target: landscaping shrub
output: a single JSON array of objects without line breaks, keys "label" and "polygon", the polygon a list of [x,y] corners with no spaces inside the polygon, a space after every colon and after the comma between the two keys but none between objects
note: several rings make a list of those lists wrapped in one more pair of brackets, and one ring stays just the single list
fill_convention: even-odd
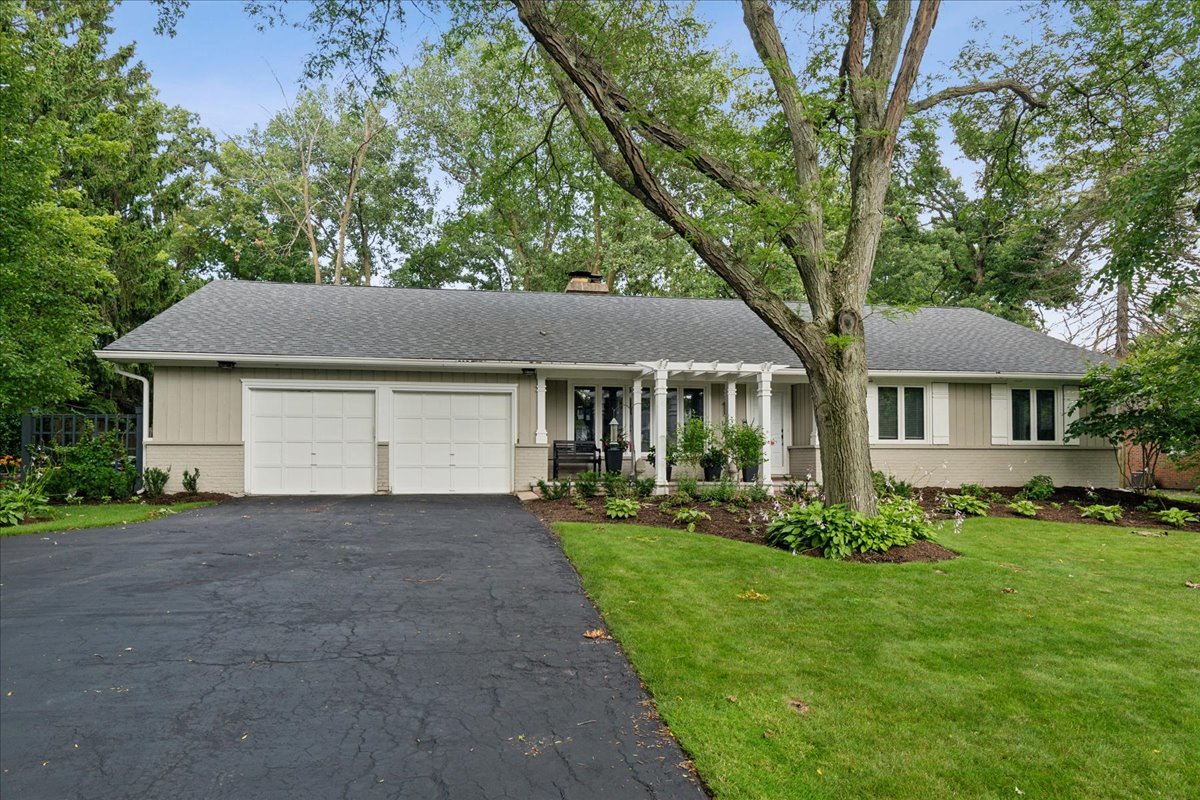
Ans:
[{"label": "landscaping shrub", "polygon": [[914,489],[911,483],[903,481],[889,474],[877,470],[872,472],[872,481],[877,496],[881,498],[888,497],[900,497],[907,498],[912,497]]},{"label": "landscaping shrub", "polygon": [[687,495],[693,498],[697,498],[700,494],[698,481],[693,478],[682,477],[677,482],[677,489],[678,493]]},{"label": "landscaping shrub", "polygon": [[1101,520],[1112,523],[1116,522],[1123,517],[1123,511],[1120,505],[1112,505],[1094,504],[1086,506],[1080,506],[1079,510],[1081,517]]},{"label": "landscaping shrub", "polygon": [[589,498],[595,497],[598,492],[600,481],[600,476],[595,472],[590,470],[578,474],[575,478],[575,489],[582,497]]},{"label": "landscaping shrub", "polygon": [[1035,505],[1033,501],[1026,499],[1019,499],[1007,504],[1006,507],[1019,515],[1030,518],[1035,518],[1037,513],[1042,507]]},{"label": "landscaping shrub", "polygon": [[647,498],[652,496],[656,487],[656,481],[654,477],[641,478],[641,479],[631,477],[630,482],[635,495],[639,498]]},{"label": "landscaping shrub", "polygon": [[840,504],[827,506],[816,500],[806,505],[795,503],[768,524],[765,536],[767,543],[793,552],[818,548],[826,558],[839,559],[855,553],[868,552],[883,552],[893,547],[907,545],[919,538],[930,538],[933,529],[920,506],[914,501],[903,498],[894,498],[880,502],[878,515],[869,518]]},{"label": "landscaping shrub", "polygon": [[702,417],[694,416],[689,416],[680,428],[678,434],[678,461],[685,464],[699,465],[713,439],[713,432],[705,423]]},{"label": "landscaping shrub", "polygon": [[1189,523],[1200,522],[1200,517],[1193,513],[1177,507],[1172,507],[1167,509],[1155,512],[1153,513],[1159,520],[1176,528],[1180,528]]},{"label": "landscaping shrub", "polygon": [[184,490],[189,494],[194,494],[198,493],[198,480],[200,473],[199,469],[197,468],[191,472],[184,470],[181,480]]},{"label": "landscaping shrub", "polygon": [[694,532],[696,528],[696,522],[711,519],[709,514],[699,509],[691,508],[680,508],[674,515],[674,523],[684,525],[689,532]]},{"label": "landscaping shrub", "polygon": [[988,502],[974,496],[963,494],[953,494],[951,495],[942,495],[940,508],[944,511],[957,512],[970,516],[987,516],[990,506]]},{"label": "landscaping shrub", "polygon": [[725,426],[723,437],[726,447],[729,451],[738,469],[743,470],[760,465],[763,460],[763,450],[766,440],[763,430],[757,426],[743,422]]},{"label": "landscaping shrub", "polygon": [[704,502],[719,504],[729,503],[737,494],[737,488],[727,477],[718,482],[699,488],[698,499]]},{"label": "landscaping shrub", "polygon": [[571,483],[569,480],[563,481],[552,481],[548,483],[543,480],[538,480],[537,485],[544,499],[553,500],[561,499],[568,496],[571,491]]},{"label": "landscaping shrub", "polygon": [[606,472],[601,477],[601,481],[606,495],[610,497],[624,497],[631,493],[629,484],[626,478],[623,474],[616,472]]},{"label": "landscaping shrub", "polygon": [[1025,498],[1033,500],[1047,500],[1054,494],[1055,488],[1053,481],[1048,475],[1035,475],[1028,480],[1023,486],[1019,496],[1023,499]]},{"label": "landscaping shrub", "polygon": [[48,496],[61,497],[71,494],[93,500],[128,498],[134,493],[137,476],[133,461],[126,453],[119,437],[114,433],[89,433],[73,445],[54,447],[49,458],[54,465],[49,471],[45,489]]},{"label": "landscaping shrub", "polygon": [[156,498],[161,497],[164,493],[166,485],[169,479],[170,469],[165,470],[155,467],[150,467],[143,471],[142,478],[143,485],[146,497],[151,498]]},{"label": "landscaping shrub", "polygon": [[605,502],[605,512],[607,517],[617,519],[633,518],[637,516],[637,513],[640,506],[639,502],[634,498],[614,497],[608,497]]},{"label": "landscaping shrub", "polygon": [[745,490],[745,496],[752,502],[765,502],[771,498],[765,486],[761,483],[756,483]]},{"label": "landscaping shrub", "polygon": [[977,483],[965,483],[960,485],[959,494],[971,496],[991,503],[1000,501],[1003,499],[1001,495]]}]

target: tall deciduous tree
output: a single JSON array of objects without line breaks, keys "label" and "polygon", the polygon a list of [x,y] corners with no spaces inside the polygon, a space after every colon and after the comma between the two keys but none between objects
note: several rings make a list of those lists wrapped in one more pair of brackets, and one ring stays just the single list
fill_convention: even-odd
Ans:
[{"label": "tall deciduous tree", "polygon": [[[909,2],[892,0],[881,10],[873,0],[852,0],[844,22],[840,66],[815,59],[800,74],[824,78],[808,92],[789,56],[772,7],[764,0],[743,0],[744,20],[767,77],[771,107],[766,119],[779,134],[777,151],[755,131],[712,125],[705,105],[686,106],[657,91],[657,74],[631,70],[633,50],[660,49],[659,72],[670,72],[670,49],[650,40],[649,29],[661,35],[667,25],[650,28],[602,5],[513,0],[519,17],[555,70],[557,88],[580,133],[609,177],[668,225],[794,350],[807,371],[814,393],[826,491],[832,499],[869,513],[874,512],[866,404],[867,375],[863,312],[882,226],[884,205],[897,138],[906,115],[946,100],[984,93],[1015,92],[1031,105],[1042,103],[1030,88],[1006,76],[948,89],[913,103],[909,102],[938,12],[938,0],[924,0],[913,10]],[[723,190],[753,234],[741,240],[723,235],[680,196],[672,177],[681,168]],[[800,277],[809,314],[794,312],[752,267],[763,248],[781,253]],[[849,206],[841,219],[827,219],[823,197],[837,184],[843,185]],[[837,154],[849,155],[845,172],[840,169]]]}]

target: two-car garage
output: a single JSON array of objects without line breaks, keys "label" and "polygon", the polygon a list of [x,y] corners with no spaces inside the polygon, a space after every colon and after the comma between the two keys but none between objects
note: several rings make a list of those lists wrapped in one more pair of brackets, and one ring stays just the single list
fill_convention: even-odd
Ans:
[{"label": "two-car garage", "polygon": [[515,387],[501,384],[495,386],[421,385],[299,387],[246,384],[243,395],[246,489],[249,494],[367,494],[385,490],[395,494],[506,493],[513,491]]}]

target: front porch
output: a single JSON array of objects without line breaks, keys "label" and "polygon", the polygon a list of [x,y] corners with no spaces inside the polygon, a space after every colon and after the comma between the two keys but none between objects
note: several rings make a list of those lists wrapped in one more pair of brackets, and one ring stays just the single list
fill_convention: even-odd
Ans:
[{"label": "front porch", "polygon": [[[811,398],[804,370],[771,363],[736,363],[662,360],[598,369],[537,368],[535,372],[535,445],[545,447],[547,476],[552,476],[552,442],[559,441],[590,443],[601,448],[615,420],[618,432],[628,443],[621,471],[641,477],[653,475],[658,492],[666,492],[680,477],[701,477],[697,469],[677,464],[668,480],[666,459],[660,457],[684,420],[695,415],[714,427],[723,423],[744,421],[762,428],[766,435],[759,474],[761,483],[769,488],[780,481],[812,474],[816,456]],[[561,477],[588,468],[564,468]]]}]

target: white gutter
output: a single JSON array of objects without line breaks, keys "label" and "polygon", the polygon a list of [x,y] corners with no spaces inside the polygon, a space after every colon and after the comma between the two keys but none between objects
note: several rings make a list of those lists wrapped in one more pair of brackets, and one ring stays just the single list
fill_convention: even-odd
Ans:
[{"label": "white gutter", "polygon": [[[238,364],[386,368],[444,369],[463,370],[583,369],[602,372],[647,372],[646,363],[622,364],[580,362],[510,360],[502,361],[340,357],[217,353],[190,353],[143,351],[116,351],[94,350],[96,358],[118,363],[233,362]],[[1055,380],[1076,381],[1083,377],[1084,372],[1060,373],[962,371],[868,370],[871,378],[935,378],[947,380]],[[800,367],[775,367],[776,377],[803,377],[807,373]],[[702,366],[707,362],[696,362]]]}]

